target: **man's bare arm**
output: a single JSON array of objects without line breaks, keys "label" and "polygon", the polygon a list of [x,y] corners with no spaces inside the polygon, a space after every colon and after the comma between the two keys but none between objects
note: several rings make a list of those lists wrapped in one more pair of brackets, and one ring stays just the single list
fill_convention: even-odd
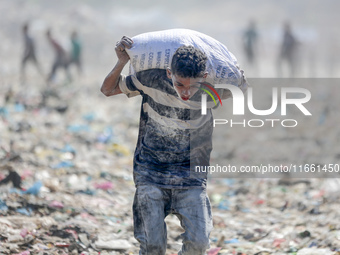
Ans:
[{"label": "man's bare arm", "polygon": [[119,87],[119,82],[121,78],[121,73],[124,67],[130,59],[128,55],[125,50],[125,48],[131,48],[133,43],[133,41],[128,37],[124,36],[116,45],[115,50],[118,60],[115,66],[106,77],[101,87],[101,91],[104,95],[109,97],[110,96],[116,95],[122,93]]},{"label": "man's bare arm", "polygon": [[126,64],[119,63],[119,60],[116,65],[106,77],[103,83],[101,88],[101,92],[107,97],[115,95],[120,94],[122,93],[119,87],[119,80],[121,76],[121,72],[123,69],[125,65]]}]

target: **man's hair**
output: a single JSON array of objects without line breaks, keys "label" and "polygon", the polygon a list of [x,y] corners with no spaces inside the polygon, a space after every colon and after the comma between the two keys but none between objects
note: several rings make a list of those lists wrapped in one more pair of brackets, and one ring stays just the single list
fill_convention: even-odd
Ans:
[{"label": "man's hair", "polygon": [[192,46],[180,46],[176,51],[173,56],[171,63],[171,71],[172,73],[184,78],[196,78],[201,77],[204,75],[206,68],[207,56],[201,51]]}]

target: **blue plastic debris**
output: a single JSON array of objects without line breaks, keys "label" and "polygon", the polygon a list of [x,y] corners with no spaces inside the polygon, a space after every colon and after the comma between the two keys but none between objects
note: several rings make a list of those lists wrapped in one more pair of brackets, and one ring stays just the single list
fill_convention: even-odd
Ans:
[{"label": "blue plastic debris", "polygon": [[90,189],[85,189],[87,190],[81,190],[77,191],[77,193],[86,194],[87,195],[91,195],[91,196],[96,194],[96,192],[95,191]]},{"label": "blue plastic debris", "polygon": [[67,168],[74,167],[74,163],[69,161],[61,161],[61,162],[55,165],[54,165],[50,167],[54,169]]},{"label": "blue plastic debris", "polygon": [[76,153],[76,151],[70,144],[66,144],[60,151],[65,153],[69,152],[72,153]]},{"label": "blue plastic debris", "polygon": [[5,212],[9,211],[8,210],[8,208],[6,204],[3,200],[0,199],[0,211]]},{"label": "blue plastic debris", "polygon": [[38,181],[34,183],[33,186],[32,186],[25,191],[23,191],[23,194],[27,194],[38,195],[40,191],[40,190],[43,185],[41,181]]},{"label": "blue plastic debris", "polygon": [[23,105],[19,103],[17,103],[16,105],[15,103],[14,110],[16,112],[21,112],[25,111],[25,109],[24,105]]},{"label": "blue plastic debris", "polygon": [[90,131],[90,127],[87,125],[82,125],[78,124],[80,125],[69,125],[67,129],[70,132],[75,133],[84,132],[88,132]]},{"label": "blue plastic debris", "polygon": [[9,113],[6,107],[0,107],[0,116],[5,117],[3,118],[8,119],[9,115]]},{"label": "blue plastic debris", "polygon": [[223,183],[227,185],[228,186],[232,186],[236,183],[235,179],[224,178],[223,181]]},{"label": "blue plastic debris", "polygon": [[249,213],[252,211],[250,209],[246,208],[242,208],[241,211],[245,213]]},{"label": "blue plastic debris", "polygon": [[28,208],[19,208],[15,211],[17,212],[24,215],[29,216],[33,215],[32,214],[32,209],[30,208],[26,209]]},{"label": "blue plastic debris", "polygon": [[94,113],[90,113],[83,115],[83,119],[89,122],[91,122],[95,120],[96,116]]},{"label": "blue plastic debris", "polygon": [[218,208],[218,209],[225,210],[230,210],[229,204],[230,206],[230,204],[228,200],[223,200],[219,203]]},{"label": "blue plastic debris", "polygon": [[224,243],[226,244],[239,243],[240,241],[239,240],[235,238],[236,239],[225,240]]},{"label": "blue plastic debris", "polygon": [[114,133],[113,135],[113,131],[111,127],[106,127],[104,131],[97,137],[97,141],[101,143],[110,143],[108,142],[112,141],[112,140]]},{"label": "blue plastic debris", "polygon": [[22,194],[22,191],[20,189],[14,188],[10,188],[9,193],[12,194]]},{"label": "blue plastic debris", "polygon": [[309,249],[310,248],[315,246],[316,248],[318,245],[318,243],[314,241],[309,245]]}]

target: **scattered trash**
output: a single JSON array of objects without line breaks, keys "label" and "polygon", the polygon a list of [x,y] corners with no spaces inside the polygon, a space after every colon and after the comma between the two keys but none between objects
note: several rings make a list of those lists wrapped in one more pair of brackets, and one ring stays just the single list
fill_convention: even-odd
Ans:
[{"label": "scattered trash", "polygon": [[25,191],[24,190],[23,194],[31,194],[37,196],[39,194],[40,190],[41,189],[43,185],[41,181],[38,181],[36,182],[29,188]]},{"label": "scattered trash", "polygon": [[[10,65],[14,60],[9,59],[0,69],[2,79],[0,94],[0,254],[29,255],[33,254],[106,255],[139,254],[139,243],[133,236],[133,226],[132,207],[135,189],[133,181],[133,153],[138,136],[140,101],[127,100],[123,97],[105,98],[99,93],[103,67],[95,63],[85,68],[84,79],[68,84],[47,88],[42,81],[33,78],[26,84],[18,84],[19,78],[15,73],[18,68]],[[338,178],[282,179],[264,179],[260,178],[210,178],[207,185],[213,212],[214,228],[210,235],[211,243],[207,255],[271,255],[275,254],[304,255],[339,255],[340,239],[339,211],[340,183]],[[236,128],[238,135],[231,135],[221,140],[228,151],[226,156],[229,163],[238,158],[245,165],[259,166],[266,157],[273,159],[274,140],[290,146],[279,152],[288,166],[291,153],[308,163],[320,162],[315,166],[338,163],[340,159],[339,134],[337,112],[338,106],[334,105],[325,110],[322,106],[312,114],[317,116],[315,130],[308,132],[303,127],[295,129],[291,137],[284,136],[273,128],[261,137],[265,150],[258,150],[259,143],[250,141],[259,137],[242,132],[242,128]],[[15,13],[21,3],[29,10],[31,17],[41,17],[40,12],[44,11],[44,17],[32,21],[34,30],[38,34],[56,19],[44,6],[36,4],[34,8],[24,1],[3,1],[4,16],[11,17],[12,21],[6,22],[14,28],[19,24]],[[95,33],[112,37],[112,33],[97,31],[96,17],[101,17],[88,1],[84,1],[65,14],[72,16],[87,36],[92,35],[90,29],[96,29]],[[168,239],[167,254],[177,254],[182,242],[181,235],[183,231],[176,216],[170,215],[165,219],[168,229]],[[17,51],[11,53],[11,44],[18,31],[0,28],[6,56],[17,56]],[[111,54],[106,46],[98,51],[101,56]],[[252,155],[257,151],[261,152],[259,157]],[[253,129],[257,134],[261,129]],[[19,21],[28,18],[22,16]]]},{"label": "scattered trash", "polygon": [[[1,141],[0,159],[5,163],[0,165],[0,190],[0,242],[5,243],[0,248],[0,253],[7,254],[75,254],[91,255],[106,254],[138,254],[138,243],[133,237],[132,212],[131,208],[135,188],[132,179],[131,160],[134,143],[128,130],[132,124],[128,122],[109,128],[114,121],[110,119],[105,122],[97,115],[83,113],[69,125],[65,119],[67,115],[73,113],[74,109],[70,105],[64,115],[54,111],[49,112],[50,118],[46,121],[46,110],[41,109],[35,113],[35,120],[38,124],[19,120],[11,129],[5,129],[2,136],[9,138]],[[206,253],[210,255],[227,254],[264,255],[289,252],[293,254],[331,254],[339,245],[338,222],[331,217],[325,222],[327,215],[336,215],[337,211],[339,191],[336,180],[311,179],[307,181],[295,180],[289,183],[272,179],[224,179],[214,178],[209,180],[209,188],[214,218],[214,229],[211,234],[211,247]],[[177,254],[180,244],[178,238],[183,230],[172,221],[167,223],[169,240],[179,243],[168,247],[169,253]],[[32,138],[28,141],[21,139],[23,132],[32,133]],[[14,114],[32,114],[27,107]],[[35,136],[39,133],[49,134],[50,138]],[[120,134],[119,139],[125,138],[124,142],[117,140],[116,134]],[[308,230],[303,228],[308,221]]]},{"label": "scattered trash", "polygon": [[24,215],[31,216],[32,214],[32,209],[30,208],[19,208],[15,211],[17,212]]},{"label": "scattered trash", "polygon": [[310,248],[304,248],[300,250],[295,254],[300,255],[322,255],[320,254],[325,255],[334,255],[334,252],[333,252],[328,249],[324,249]]},{"label": "scattered trash", "polygon": [[210,255],[215,255],[219,254],[219,251],[223,248],[220,247],[216,247],[218,248],[213,248],[207,251],[207,254]]},{"label": "scattered trash", "polygon": [[310,237],[311,235],[311,233],[310,232],[306,230],[306,231],[299,233],[299,235],[301,238]]},{"label": "scattered trash", "polygon": [[14,254],[12,255],[28,255],[32,254],[28,251],[25,251],[20,253]]},{"label": "scattered trash", "polygon": [[55,243],[55,246],[58,247],[62,247],[63,248],[71,246],[69,245],[71,244],[63,243]]},{"label": "scattered trash", "polygon": [[113,188],[113,184],[110,182],[104,182],[102,183],[97,183],[93,186],[97,189],[108,190],[111,190]]},{"label": "scattered trash", "polygon": [[50,207],[55,208],[61,209],[64,208],[64,207],[63,203],[59,202],[54,200],[55,201],[52,201],[49,205]]},{"label": "scattered trash", "polygon": [[282,238],[278,238],[280,239],[275,239],[273,242],[273,246],[277,248],[280,248],[282,243],[284,243],[286,240]]},{"label": "scattered trash", "polygon": [[61,162],[57,164],[52,166],[53,169],[68,168],[74,167],[74,163],[69,161],[61,161]]},{"label": "scattered trash", "polygon": [[99,240],[95,242],[95,245],[97,249],[117,250],[126,250],[130,248],[131,248],[131,244],[126,240],[115,240],[107,241]]},{"label": "scattered trash", "polygon": [[237,239],[231,239],[229,240],[225,240],[224,243],[227,244],[233,244],[241,242]]}]

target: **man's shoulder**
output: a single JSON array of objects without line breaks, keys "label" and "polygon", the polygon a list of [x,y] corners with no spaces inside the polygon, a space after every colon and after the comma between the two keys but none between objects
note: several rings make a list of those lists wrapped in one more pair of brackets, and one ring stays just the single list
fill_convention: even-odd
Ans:
[{"label": "man's shoulder", "polygon": [[144,84],[147,83],[153,83],[158,82],[156,83],[163,82],[171,82],[170,78],[169,80],[166,74],[166,70],[164,69],[150,69],[148,70],[141,71],[136,73],[136,76],[139,81]]},{"label": "man's shoulder", "polygon": [[[172,80],[167,77],[166,70],[164,69],[148,69],[150,70],[146,70],[138,72],[134,75],[137,79],[143,86],[142,90],[147,89],[156,89],[156,90],[170,94],[174,94],[175,92],[172,87]],[[131,81],[132,83],[132,78]]]}]

